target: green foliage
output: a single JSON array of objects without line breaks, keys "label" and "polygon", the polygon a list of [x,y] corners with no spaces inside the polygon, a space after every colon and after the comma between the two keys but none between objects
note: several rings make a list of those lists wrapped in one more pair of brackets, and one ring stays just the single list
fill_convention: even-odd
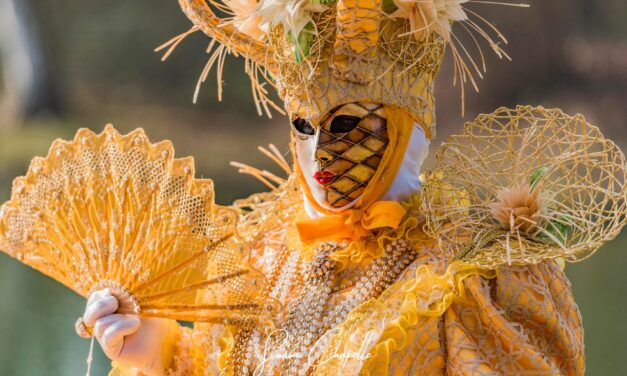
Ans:
[{"label": "green foliage", "polygon": [[[566,241],[568,237],[572,234],[572,226],[568,225],[568,221],[567,217],[562,215],[558,219],[552,220],[547,222],[544,228],[546,232],[556,239],[563,245]],[[553,242],[555,241],[549,236],[545,234],[543,237],[546,241]]]},{"label": "green foliage", "polygon": [[548,169],[546,166],[541,166],[533,172],[530,178],[530,181],[531,189],[534,190],[541,179],[544,176]]},{"label": "green foliage", "polygon": [[[565,215],[561,215],[557,218],[546,222],[543,227],[545,231],[537,238],[540,240],[545,242],[554,243],[556,239],[562,246],[568,237],[572,234],[572,226],[568,225],[568,219]],[[549,169],[545,166],[541,166],[534,171],[531,175],[529,181],[532,191],[536,188]],[[547,210],[551,210],[550,206],[545,209]]]},{"label": "green foliage", "polygon": [[294,38],[292,34],[288,32],[288,37],[290,41],[295,47],[295,59],[297,63],[301,62],[309,55],[314,35],[314,25],[310,22],[303,29],[299,34],[297,38]]}]

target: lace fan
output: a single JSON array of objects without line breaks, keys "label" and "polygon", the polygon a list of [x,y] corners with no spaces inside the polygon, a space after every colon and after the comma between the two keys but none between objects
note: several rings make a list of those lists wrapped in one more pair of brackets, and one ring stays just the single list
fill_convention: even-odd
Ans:
[{"label": "lace fan", "polygon": [[192,321],[231,323],[262,319],[273,305],[258,293],[264,278],[247,264],[245,248],[236,234],[237,214],[231,209],[215,205],[213,185],[210,180],[194,179],[193,158],[173,159],[173,145],[168,141],[151,144],[141,128],[126,135],[121,135],[109,124],[99,136],[86,129],[80,129],[72,142],[58,140],[53,143],[47,158],[34,158],[26,176],[14,179],[12,199],[0,208],[0,248],[11,256],[60,282],[84,297],[96,290],[109,287],[120,302],[119,312]]},{"label": "lace fan", "polygon": [[598,128],[589,124],[581,115],[570,116],[557,109],[545,109],[541,107],[520,106],[515,109],[502,108],[491,114],[481,115],[473,122],[466,124],[462,133],[452,137],[440,147],[436,154],[437,163],[435,172],[428,174],[424,187],[424,210],[427,218],[426,231],[439,240],[441,247],[456,258],[485,267],[496,267],[506,264],[527,264],[549,259],[581,260],[591,255],[605,242],[615,238],[625,224],[627,167],[624,155],[616,145],[603,137]]}]

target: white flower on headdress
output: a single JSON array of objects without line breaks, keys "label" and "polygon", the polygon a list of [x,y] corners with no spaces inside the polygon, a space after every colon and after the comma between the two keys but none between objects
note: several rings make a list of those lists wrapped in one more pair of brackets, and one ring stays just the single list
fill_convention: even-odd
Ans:
[{"label": "white flower on headdress", "polygon": [[231,23],[240,31],[256,39],[262,39],[265,34],[263,30],[259,27],[261,21],[261,17],[255,14],[256,11],[259,6],[259,0],[222,0],[223,4],[228,8],[228,11],[232,16],[229,21]]},{"label": "white flower on headdress", "polygon": [[463,21],[468,20],[468,16],[464,10],[462,4],[466,3],[470,0],[392,0],[398,9],[389,16],[396,18],[405,18],[409,20],[410,25],[410,29],[417,40],[421,41],[425,40],[432,31],[438,34],[447,41],[450,41],[451,35],[451,22]]},{"label": "white flower on headdress", "polygon": [[[507,44],[507,41],[501,32],[490,22],[473,11],[465,8],[463,4],[472,3],[474,0],[388,0],[393,2],[397,9],[389,15],[390,17],[407,19],[409,24],[409,34],[413,35],[418,42],[424,42],[433,31],[449,44],[456,72],[453,79],[455,84],[459,78],[461,82],[462,114],[464,110],[464,84],[469,81],[477,92],[479,90],[474,77],[476,73],[481,79],[486,68],[483,52],[474,34],[485,40],[496,55],[500,58],[504,57],[510,59],[500,44]],[[480,57],[479,64],[475,61],[470,52],[454,34],[451,27],[453,22],[462,24],[465,31],[469,33],[474,41]],[[519,7],[528,7],[529,5],[522,3],[512,3],[496,1],[475,1],[478,3]],[[491,35],[488,31],[493,31],[495,35]],[[483,28],[487,26],[487,31]],[[469,15],[473,16],[474,20]]]},{"label": "white flower on headdress", "polygon": [[275,26],[282,25],[285,32],[291,34],[295,39],[307,25],[314,22],[310,13],[322,12],[328,8],[320,3],[312,2],[308,0],[261,0],[260,4],[255,13],[260,18],[259,27],[267,33]]}]

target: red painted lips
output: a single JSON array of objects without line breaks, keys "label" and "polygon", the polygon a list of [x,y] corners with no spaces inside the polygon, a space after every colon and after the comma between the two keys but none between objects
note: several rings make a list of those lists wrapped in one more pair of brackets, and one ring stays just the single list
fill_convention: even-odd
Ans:
[{"label": "red painted lips", "polygon": [[335,180],[336,176],[335,174],[329,171],[319,171],[314,174],[314,178],[318,183],[322,185],[326,185],[331,183]]}]

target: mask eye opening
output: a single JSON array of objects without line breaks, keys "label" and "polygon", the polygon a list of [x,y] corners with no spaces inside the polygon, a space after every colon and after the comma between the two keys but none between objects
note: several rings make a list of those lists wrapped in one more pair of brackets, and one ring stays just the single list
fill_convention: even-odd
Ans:
[{"label": "mask eye opening", "polygon": [[297,135],[302,136],[311,136],[315,135],[315,129],[309,122],[302,118],[298,117],[292,121],[292,127]]},{"label": "mask eye opening", "polygon": [[339,115],[334,117],[331,123],[329,130],[332,133],[347,133],[353,130],[361,122],[362,118],[356,116],[344,115]]}]

